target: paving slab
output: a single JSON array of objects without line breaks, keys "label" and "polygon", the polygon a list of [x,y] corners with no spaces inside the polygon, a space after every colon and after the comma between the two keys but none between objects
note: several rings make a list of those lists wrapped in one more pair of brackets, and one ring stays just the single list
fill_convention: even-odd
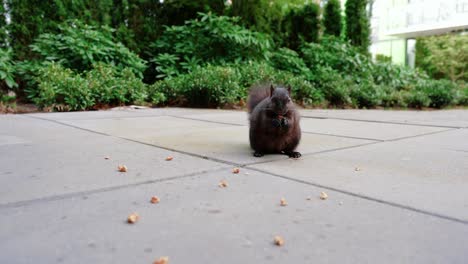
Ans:
[{"label": "paving slab", "polygon": [[407,111],[385,110],[333,110],[302,110],[301,112],[302,116],[321,118],[347,119],[352,120],[360,120],[378,122],[389,122],[406,124],[451,127],[468,127],[468,110],[449,110],[427,111]]},{"label": "paving slab", "polygon": [[[110,188],[186,175],[203,171],[217,169],[230,166],[206,160],[113,137],[105,136],[73,128],[47,121],[17,115],[15,116],[0,116],[0,204],[14,203],[28,200],[105,188]],[[128,168],[128,173],[119,173],[116,168],[120,164],[125,164]],[[174,156],[173,160],[169,162],[164,159],[169,155]],[[106,160],[107,155],[110,159]]]},{"label": "paving slab", "polygon": [[351,149],[308,156],[298,160],[286,160],[270,163],[254,165],[254,168],[317,184],[376,199],[423,210],[468,222],[468,140],[468,129],[457,129],[451,131],[392,142],[383,142]]},{"label": "paving slab", "polygon": [[371,139],[376,140],[393,140],[395,139],[409,137],[448,130],[449,128],[423,126],[417,126],[383,123],[379,123],[356,121],[329,119],[322,119],[302,118],[301,123],[302,131],[306,132],[319,133],[328,135],[332,135]]},{"label": "paving slab", "polygon": [[[194,115],[200,115],[208,113],[213,113],[213,109],[206,109],[184,108],[157,108],[135,109],[128,109],[124,108],[122,109],[95,111],[69,112],[36,113],[26,115],[38,118],[42,118],[52,120],[78,120],[101,119],[115,119],[126,118],[145,117],[149,117],[171,115],[189,116]],[[234,111],[224,110],[216,110],[216,112],[229,113]]]},{"label": "paving slab", "polygon": [[[45,202],[40,201],[16,207],[0,207],[1,263],[150,263],[160,256],[169,256],[171,263],[377,263],[467,263],[468,225],[447,220],[328,190],[329,200],[322,201],[318,197],[319,192],[324,190],[308,185],[250,171],[248,176],[243,169],[237,176],[227,172],[203,174],[192,178],[178,179],[126,188],[109,192],[104,192]],[[140,221],[133,225],[125,223],[127,215],[136,211],[140,216]],[[282,236],[286,243],[281,247],[275,246],[272,239],[276,235]],[[151,195],[157,195],[162,199],[158,205],[148,203]],[[223,179],[229,182],[228,188],[218,188],[218,182]],[[289,206],[281,207],[278,200],[285,196]]]},{"label": "paving slab", "polygon": [[176,113],[173,115],[178,117],[183,118],[199,120],[211,122],[223,123],[230,124],[239,125],[243,125],[247,126],[249,123],[248,118],[248,114],[244,111],[224,111],[220,112],[201,114],[196,114],[192,113],[181,115]]},{"label": "paving slab", "polygon": [[[272,160],[285,159],[285,155],[271,155],[260,158],[254,158],[249,145],[248,132],[248,126],[228,125],[219,123],[177,118],[178,117],[163,116],[165,117],[153,117],[112,120],[68,120],[62,122],[78,127],[112,135],[131,139],[162,147],[190,153],[228,162],[233,162],[239,164],[247,164]],[[298,150],[305,154],[361,145],[374,142],[371,140],[367,140],[308,134],[304,133]]]},{"label": "paving slab", "polygon": [[[390,140],[447,130],[449,128],[440,127],[420,126],[384,123],[327,119],[307,118],[306,114],[301,120],[301,127],[303,132],[315,133],[348,137],[364,138],[374,140]],[[204,113],[194,114],[193,112],[181,115],[177,112],[171,114],[180,118],[225,124],[241,125],[248,126],[248,114],[242,111],[223,111],[212,113]]]},{"label": "paving slab", "polygon": [[[414,111],[302,110],[304,135],[300,149],[305,155],[296,161],[279,155],[269,155],[259,159],[252,157],[248,142],[247,116],[245,112],[202,109],[158,109],[17,115],[0,115],[0,263],[150,263],[160,256],[168,256],[173,263],[466,263],[468,238],[468,128],[468,111],[455,110],[422,112]],[[132,226],[124,221],[131,212],[138,212],[142,219]],[[282,235],[287,243],[282,247],[274,246],[272,239],[276,235]],[[116,166],[123,163],[129,167],[128,173],[117,173]],[[233,164],[243,164],[240,174],[231,174]],[[148,201],[153,194],[161,197],[161,203],[154,205]],[[330,197],[325,201],[318,199],[320,191],[326,191]],[[283,196],[289,205],[281,208],[278,200]],[[217,187],[221,179],[228,182],[228,188]],[[164,161],[167,155],[175,157],[172,161]]]}]

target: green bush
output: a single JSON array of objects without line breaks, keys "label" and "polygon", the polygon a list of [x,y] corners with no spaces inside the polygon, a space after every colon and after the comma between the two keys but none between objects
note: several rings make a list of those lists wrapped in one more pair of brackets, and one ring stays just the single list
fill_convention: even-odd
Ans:
[{"label": "green bush", "polygon": [[421,109],[422,108],[427,107],[430,105],[431,101],[427,94],[426,95],[423,91],[417,90],[413,90],[415,91],[407,92],[403,92],[404,101],[405,103],[408,107]]},{"label": "green bush", "polygon": [[116,42],[112,35],[113,29],[103,26],[98,28],[84,24],[77,20],[72,20],[58,26],[59,30],[58,34],[45,33],[40,35],[31,46],[31,49],[40,55],[42,60],[58,62],[65,67],[80,72],[91,69],[93,64],[100,62],[114,65],[119,69],[129,68],[140,77],[143,77],[142,73],[146,67],[145,62],[119,42]]},{"label": "green bush", "polygon": [[350,93],[351,99],[356,106],[360,108],[373,108],[382,104],[382,99],[385,93],[381,87],[373,83],[365,83],[353,86]]},{"label": "green bush", "polygon": [[445,35],[426,37],[417,39],[416,48],[416,66],[426,71],[431,77],[439,79],[444,78],[449,79],[455,82],[459,80],[468,81],[468,35],[463,35],[449,34]]},{"label": "green bush", "polygon": [[406,104],[405,98],[404,91],[399,91],[394,89],[394,88],[387,86],[383,86],[381,85],[382,92],[383,92],[381,100],[382,100],[381,106],[386,107],[407,107],[407,102]]},{"label": "green bush", "polygon": [[429,81],[422,82],[423,87],[419,88],[427,95],[430,100],[429,106],[435,108],[441,108],[450,105],[454,102],[455,98],[455,85],[451,81],[445,80],[431,80]]},{"label": "green bush", "polygon": [[320,67],[329,67],[343,74],[352,75],[359,79],[368,80],[372,77],[372,63],[367,56],[362,55],[357,48],[350,45],[349,43],[342,41],[335,37],[329,36],[324,36],[320,43],[308,43],[302,47],[301,51],[303,55],[303,58],[307,66],[313,70]]},{"label": "green bush", "polygon": [[169,100],[177,102],[184,105],[199,107],[215,107],[219,105],[224,105],[235,104],[245,97],[246,93],[239,85],[240,77],[236,69],[226,66],[214,66],[211,65],[195,69],[190,73],[167,79],[160,81],[153,85],[152,90],[157,92],[166,94]]},{"label": "green bush", "polygon": [[199,13],[199,18],[186,21],[185,25],[168,27],[163,34],[152,46],[152,62],[156,63],[156,68],[160,77],[173,76],[182,73],[186,73],[200,65],[202,66],[208,64],[218,65],[227,63],[245,61],[259,59],[264,59],[271,44],[269,39],[266,35],[256,32],[251,31],[239,25],[239,18],[234,18],[223,16],[219,16],[209,13]]},{"label": "green bush", "polygon": [[59,64],[55,63],[52,63],[47,66],[39,70],[38,84],[37,91],[34,93],[29,94],[30,99],[38,106],[41,108],[51,108],[54,110],[64,111],[85,110],[90,108],[94,103],[93,97],[90,90],[87,86],[86,80],[79,75],[74,73],[69,69],[65,68]]},{"label": "green bush", "polygon": [[18,86],[14,79],[15,68],[15,64],[13,63],[12,56],[12,52],[11,48],[0,48],[0,90],[6,90],[17,87]]},{"label": "green bush", "polygon": [[272,66],[277,69],[287,71],[296,74],[306,74],[309,70],[301,57],[299,57],[298,53],[293,50],[286,48],[281,48],[276,51],[271,53],[269,60]]},{"label": "green bush", "polygon": [[468,87],[464,87],[460,89],[458,95],[457,102],[459,105],[468,106]]},{"label": "green bush", "polygon": [[82,74],[74,73],[71,69],[65,68],[60,64],[52,62],[39,69],[39,74],[35,81],[38,83],[37,89],[27,89],[28,98],[41,108],[50,108],[51,110],[66,111],[86,110],[103,106],[121,105],[135,102],[140,103],[145,101],[147,97],[147,87],[131,70],[126,68],[120,71],[113,66],[100,63],[96,64],[93,69]]},{"label": "green bush", "polygon": [[376,62],[385,63],[390,63],[392,62],[392,58],[391,56],[387,56],[382,54],[376,54],[375,58]]},{"label": "green bush", "polygon": [[324,96],[324,97],[328,102],[328,104],[332,106],[343,107],[350,105],[351,101],[350,94],[350,89],[355,83],[349,78],[343,78],[341,74],[329,67],[324,67],[320,68],[317,68],[309,78],[313,86],[317,88]]},{"label": "green bush", "polygon": [[389,86],[396,90],[410,90],[415,84],[420,81],[429,78],[424,74],[417,70],[404,66],[397,65],[389,63],[375,63],[370,67],[370,71],[373,79],[376,84]]},{"label": "green bush", "polygon": [[173,78],[168,78],[157,82],[149,88],[149,97],[152,98],[154,93],[156,100],[155,104],[163,102],[159,97],[164,94],[164,99],[170,104],[174,104],[201,107],[232,106],[243,101],[247,98],[248,89],[255,84],[264,83],[269,83],[289,85],[293,88],[292,95],[295,99],[297,103],[310,106],[322,104],[324,95],[302,76],[295,76],[288,72],[277,70],[265,63],[251,63],[232,65],[216,66],[210,65],[198,68],[189,73],[180,75]]},{"label": "green bush", "polygon": [[85,73],[85,78],[88,83],[88,87],[92,93],[96,104],[111,105],[119,105],[131,103],[141,103],[145,101],[147,97],[146,85],[128,68],[126,68],[121,71],[110,65],[102,63],[95,64],[93,69]]}]

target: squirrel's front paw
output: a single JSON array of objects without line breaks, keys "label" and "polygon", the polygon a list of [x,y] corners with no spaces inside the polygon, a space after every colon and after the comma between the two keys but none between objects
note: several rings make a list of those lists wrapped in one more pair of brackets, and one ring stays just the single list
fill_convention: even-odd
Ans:
[{"label": "squirrel's front paw", "polygon": [[286,118],[282,118],[281,121],[281,126],[284,127],[288,127],[289,125],[289,123],[287,119]]},{"label": "squirrel's front paw", "polygon": [[262,157],[264,154],[260,152],[256,151],[255,151],[253,155],[256,157]]},{"label": "squirrel's front paw", "polygon": [[296,158],[296,159],[301,157],[303,155],[299,152],[292,151],[290,152],[285,153],[291,158]]},{"label": "squirrel's front paw", "polygon": [[281,126],[281,120],[277,119],[273,119],[272,122],[273,127],[277,127],[276,128]]}]

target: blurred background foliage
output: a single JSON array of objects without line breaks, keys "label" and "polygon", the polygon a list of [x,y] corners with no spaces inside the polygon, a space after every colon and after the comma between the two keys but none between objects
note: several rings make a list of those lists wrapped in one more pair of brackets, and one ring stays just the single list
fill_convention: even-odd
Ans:
[{"label": "blurred background foliage", "polygon": [[372,59],[368,53],[370,28],[366,10],[367,0],[348,0],[343,11],[339,0],[329,0],[322,6],[306,0],[234,0],[227,2],[223,0],[106,0],[99,1],[80,0],[5,0],[0,7],[0,109],[13,109],[16,102],[25,103],[30,102],[45,110],[60,111],[89,110],[129,104],[240,108],[244,106],[249,87],[260,82],[290,84],[293,88],[293,96],[299,104],[305,107],[373,108],[378,107],[422,108],[429,107],[437,108],[468,104],[467,70],[467,35],[447,35],[418,39],[416,69],[391,64],[388,57],[382,55]]}]

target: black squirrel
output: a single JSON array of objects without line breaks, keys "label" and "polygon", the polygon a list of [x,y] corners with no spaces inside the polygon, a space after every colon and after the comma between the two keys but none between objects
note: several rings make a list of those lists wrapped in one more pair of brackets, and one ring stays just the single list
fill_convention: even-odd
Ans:
[{"label": "black squirrel", "polygon": [[285,154],[292,158],[299,158],[302,154],[295,151],[301,139],[300,116],[293,103],[290,96],[291,90],[290,85],[286,88],[281,86],[275,87],[272,85],[261,85],[250,89],[247,105],[248,108],[250,127],[249,135],[250,145],[254,152],[254,157],[260,157],[265,154],[274,153]]}]

